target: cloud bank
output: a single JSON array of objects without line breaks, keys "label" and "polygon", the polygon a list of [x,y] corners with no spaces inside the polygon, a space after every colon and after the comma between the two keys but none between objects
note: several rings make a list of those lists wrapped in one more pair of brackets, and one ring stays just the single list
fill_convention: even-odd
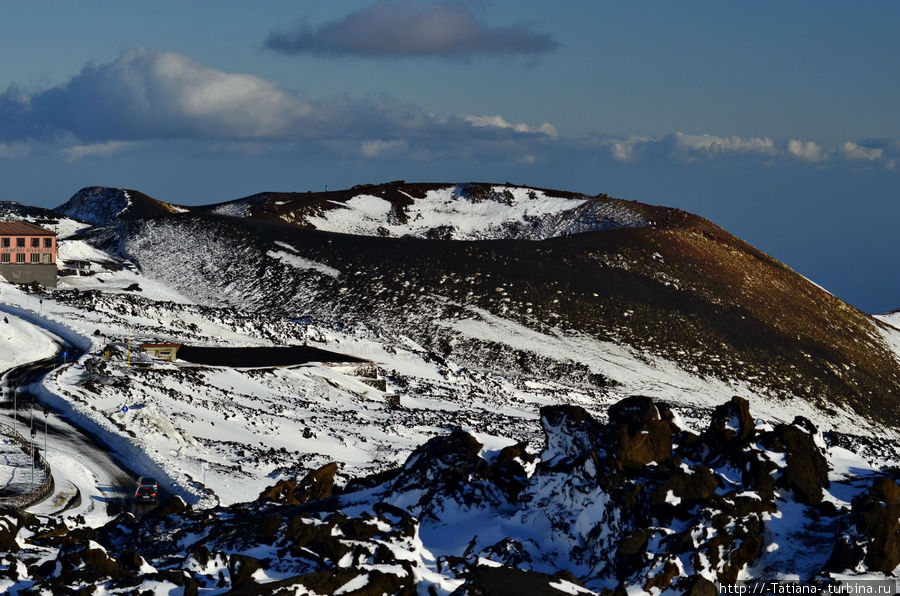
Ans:
[{"label": "cloud bank", "polygon": [[509,122],[501,116],[436,115],[386,97],[378,100],[351,100],[344,97],[314,100],[282,88],[278,83],[248,74],[237,74],[211,69],[176,53],[158,53],[140,49],[126,52],[109,64],[89,65],[65,84],[30,94],[12,87],[0,96],[0,155],[17,153],[22,142],[74,139],[74,144],[63,153],[67,160],[114,154],[131,146],[126,143],[159,140],[185,140],[227,143],[278,143],[355,142],[363,157],[397,153],[384,150],[417,143],[435,147],[454,141],[493,142],[515,139],[525,144],[556,138],[556,130],[549,123],[537,126]]},{"label": "cloud bank", "polygon": [[30,93],[14,86],[0,93],[0,159],[26,159],[35,147],[48,149],[70,162],[86,159],[103,159],[126,151],[136,152],[157,142],[189,142],[201,144],[206,151],[258,155],[289,149],[310,156],[342,159],[428,161],[455,159],[534,164],[578,161],[607,164],[724,162],[805,164],[819,168],[834,163],[856,168],[882,167],[892,171],[900,158],[900,144],[894,139],[843,142],[831,147],[809,140],[676,133],[656,137],[595,134],[576,139],[563,137],[551,123],[516,123],[498,114],[435,114],[388,97],[360,101],[344,97],[313,99],[284,88],[276,82],[250,74],[229,73],[204,66],[184,56],[141,49],[128,51],[106,64],[90,64],[66,83]]},{"label": "cloud bank", "polygon": [[264,43],[267,48],[286,54],[310,54],[323,56],[398,57],[438,57],[447,58],[491,54],[539,54],[555,50],[559,44],[547,35],[534,32],[524,25],[494,27],[478,21],[464,3],[443,1],[427,3],[408,0],[399,2],[380,0],[374,4],[341,19],[323,24],[315,28],[306,23],[289,30],[270,33]]},{"label": "cloud bank", "polygon": [[696,135],[679,133],[657,137],[635,136],[624,138],[605,135],[590,135],[581,140],[584,146],[601,150],[600,159],[606,158],[618,163],[657,162],[676,162],[687,163],[705,160],[740,160],[744,162],[752,160],[769,165],[781,162],[799,161],[811,164],[842,161],[847,163],[860,162],[883,165],[888,169],[894,169],[896,155],[890,154],[890,143],[870,140],[871,146],[865,143],[847,141],[836,147],[828,147],[815,142],[792,139],[778,140],[765,137],[721,137],[708,134]]}]

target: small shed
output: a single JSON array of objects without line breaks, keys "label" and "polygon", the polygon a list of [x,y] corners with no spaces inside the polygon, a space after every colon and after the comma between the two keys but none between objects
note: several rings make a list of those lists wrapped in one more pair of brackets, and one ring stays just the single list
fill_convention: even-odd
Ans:
[{"label": "small shed", "polygon": [[178,349],[182,347],[182,343],[143,343],[139,346],[152,357],[159,360],[176,361]]}]

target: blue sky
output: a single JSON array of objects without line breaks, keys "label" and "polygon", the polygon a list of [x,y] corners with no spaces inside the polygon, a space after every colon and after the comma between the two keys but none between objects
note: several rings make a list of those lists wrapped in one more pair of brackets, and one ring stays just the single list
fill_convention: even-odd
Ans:
[{"label": "blue sky", "polygon": [[226,200],[264,190],[308,190],[398,179],[437,181],[504,181],[617,196],[684,208],[709,218],[869,313],[900,308],[896,229],[900,223],[900,50],[900,4],[884,2],[694,2],[502,1],[440,2],[386,1],[78,3],[35,2],[4,6],[0,20],[0,50],[5,58],[0,75],[0,198],[53,207],[86,184],[134,187],[166,201],[193,204]]}]

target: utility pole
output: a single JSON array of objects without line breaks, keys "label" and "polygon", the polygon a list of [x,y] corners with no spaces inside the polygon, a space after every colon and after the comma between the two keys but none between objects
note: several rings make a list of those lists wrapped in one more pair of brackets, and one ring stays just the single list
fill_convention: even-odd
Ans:
[{"label": "utility pole", "polygon": [[36,433],[35,429],[32,428],[31,433],[31,489],[32,495],[34,492],[34,467],[35,451],[34,440]]},{"label": "utility pole", "polygon": [[127,361],[128,367],[130,367],[131,355],[131,348],[130,344],[131,336],[131,331],[129,327],[128,331],[127,344]]},{"label": "utility pole", "polygon": [[30,430],[32,450],[31,462],[32,476],[32,490],[34,486],[34,469],[35,447],[34,442],[36,434],[36,430],[34,427],[34,397],[32,394],[31,399],[31,411]]},{"label": "utility pole", "polygon": [[45,424],[45,433],[44,454],[45,460],[47,455],[47,450],[48,420],[49,412],[50,414],[49,408],[44,408]]},{"label": "utility pole", "polygon": [[18,386],[16,386],[14,390],[14,424],[13,428],[15,434],[16,431],[17,423],[17,400]]}]

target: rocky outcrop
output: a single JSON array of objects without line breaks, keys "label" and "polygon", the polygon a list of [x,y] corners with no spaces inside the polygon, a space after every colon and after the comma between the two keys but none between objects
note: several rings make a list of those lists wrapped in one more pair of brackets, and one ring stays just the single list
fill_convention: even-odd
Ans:
[{"label": "rocky outcrop", "polygon": [[828,583],[833,572],[891,573],[900,563],[900,485],[883,475],[853,499],[851,509],[836,507],[828,492],[828,450],[816,428],[805,418],[774,426],[754,421],[746,401],[737,397],[713,411],[709,426],[699,435],[680,427],[668,405],[635,395],[612,406],[605,424],[579,406],[546,406],[540,413],[547,440],[538,461],[522,442],[492,452],[470,434],[457,428],[422,445],[398,468],[334,487],[335,463],[313,470],[301,479],[286,479],[265,490],[255,502],[195,511],[175,498],[139,520],[126,513],[100,528],[11,513],[0,518],[0,537],[7,552],[0,560],[0,577],[37,591],[64,592],[90,584],[106,591],[139,591],[160,582],[172,583],[188,594],[210,591],[250,594],[303,590],[315,593],[380,594],[449,593],[468,594],[626,593],[636,586],[650,592],[671,591],[703,596],[716,593],[714,582],[728,583],[784,562],[770,558],[793,546],[783,521],[796,528],[798,544],[817,532],[807,549],[835,547],[805,569],[803,578]]},{"label": "rocky outcrop", "polygon": [[331,496],[334,485],[334,477],[338,468],[336,463],[332,462],[308,473],[299,483],[296,478],[283,479],[261,493],[257,500],[264,501],[271,501],[287,505],[298,505],[309,501],[327,498]]}]

